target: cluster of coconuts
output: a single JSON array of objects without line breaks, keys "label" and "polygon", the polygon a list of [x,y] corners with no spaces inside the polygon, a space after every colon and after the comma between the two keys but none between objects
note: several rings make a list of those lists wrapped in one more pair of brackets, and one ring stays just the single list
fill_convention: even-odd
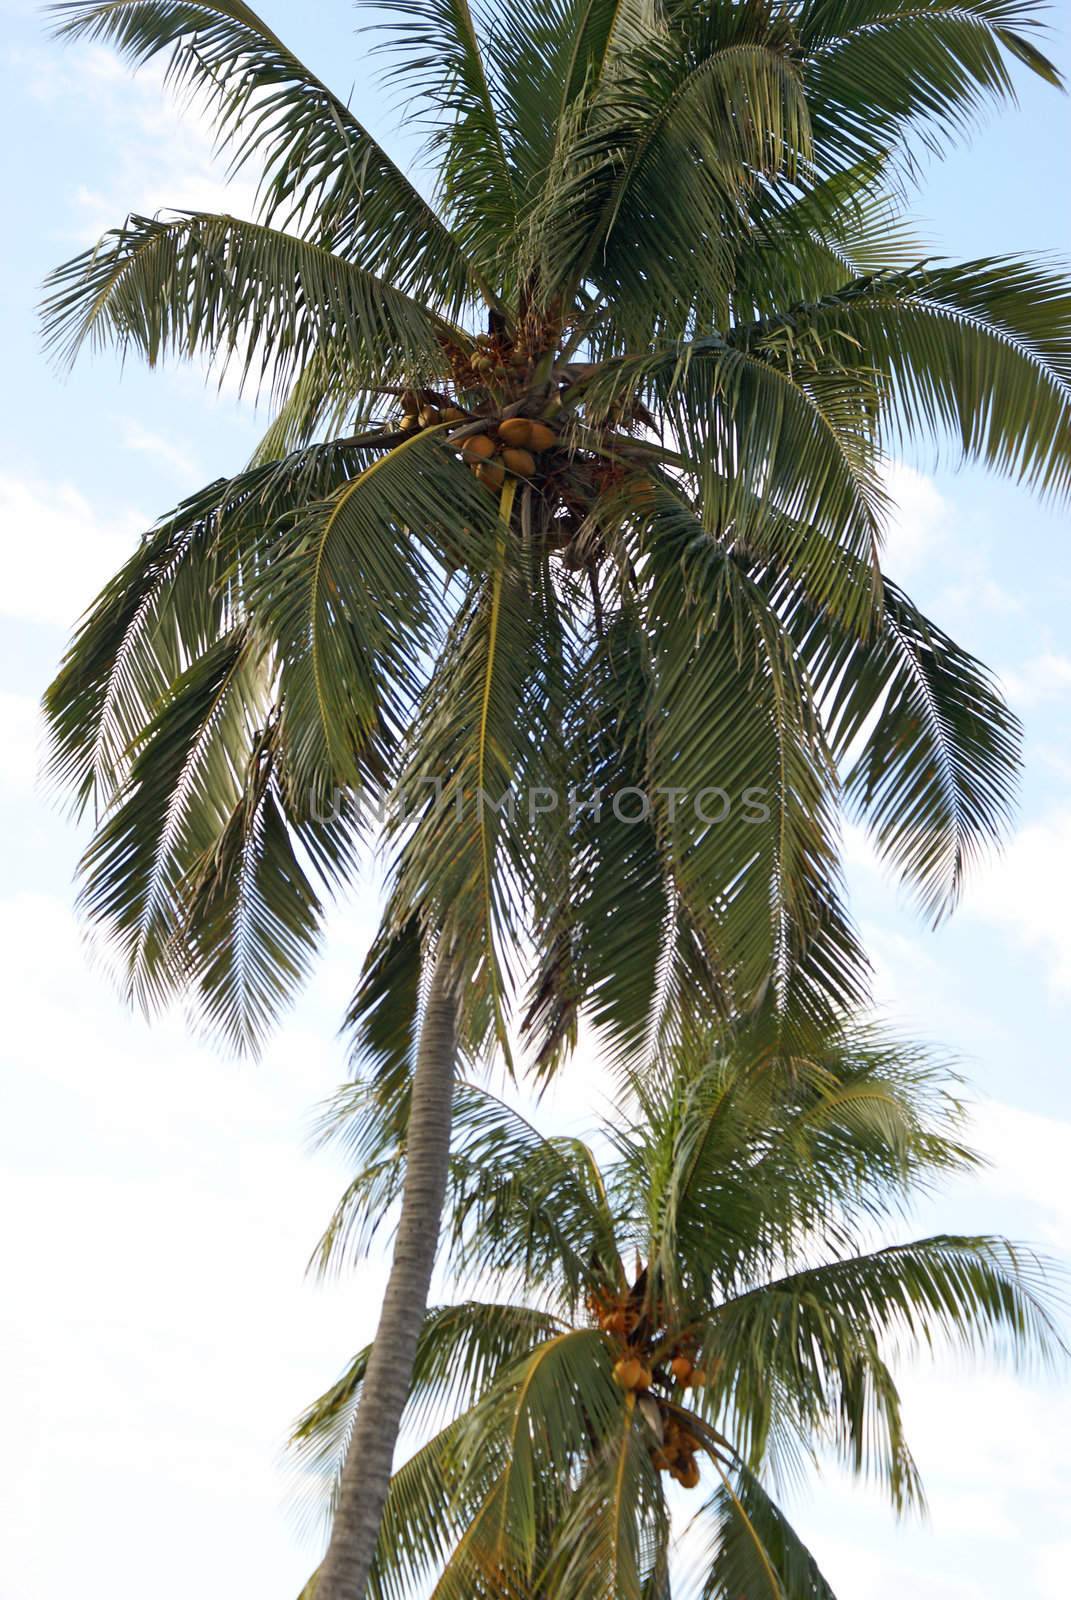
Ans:
[{"label": "cluster of coconuts", "polygon": [[439,407],[433,404],[428,404],[418,407],[411,402],[403,410],[400,425],[401,431],[409,432],[443,423],[456,423],[468,420],[468,414],[454,406]]},{"label": "cluster of coconuts", "polygon": [[482,334],[477,336],[474,349],[470,352],[454,351],[452,358],[455,379],[462,389],[480,388],[490,384],[500,388],[521,376],[535,357],[522,335],[511,341],[501,335]]},{"label": "cluster of coconuts", "polygon": [[662,1444],[651,1452],[652,1461],[658,1470],[666,1472],[684,1487],[690,1489],[696,1487],[700,1480],[700,1470],[695,1456],[701,1447],[698,1440],[673,1416],[664,1421]]},{"label": "cluster of coconuts", "polygon": [[494,433],[479,433],[464,440],[461,445],[461,454],[480,480],[493,492],[501,488],[507,471],[516,477],[531,478],[537,471],[536,456],[552,448],[557,441],[556,433],[545,422],[521,417],[512,417],[498,423]]}]

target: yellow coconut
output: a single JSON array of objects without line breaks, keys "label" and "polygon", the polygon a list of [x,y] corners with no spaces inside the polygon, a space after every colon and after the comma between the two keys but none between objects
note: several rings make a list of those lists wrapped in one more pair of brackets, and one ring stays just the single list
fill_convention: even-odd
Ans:
[{"label": "yellow coconut", "polygon": [[624,1389],[629,1390],[635,1388],[635,1381],[640,1368],[640,1362],[634,1357],[623,1357],[616,1362],[612,1371],[614,1382]]},{"label": "yellow coconut", "polygon": [[689,1386],[693,1388],[699,1388],[705,1386],[707,1382],[707,1375],[704,1369],[696,1367],[692,1372],[689,1379]]},{"label": "yellow coconut", "polygon": [[454,406],[447,406],[442,410],[441,415],[442,420],[451,423],[460,422],[466,420],[467,413]]},{"label": "yellow coconut", "polygon": [[515,448],[507,448],[503,450],[501,459],[510,472],[523,477],[531,477],[536,471],[536,462],[534,457],[528,450]]},{"label": "yellow coconut", "polygon": [[548,450],[557,443],[557,436],[553,430],[543,422],[533,421],[531,425],[531,431],[528,442],[528,448],[538,453]]},{"label": "yellow coconut", "polygon": [[416,412],[407,412],[401,416],[400,426],[403,431],[411,431],[419,426],[419,418]]},{"label": "yellow coconut", "polygon": [[503,420],[498,426],[498,435],[505,445],[520,449],[528,445],[531,435],[533,425],[529,419],[521,417],[514,417]]},{"label": "yellow coconut", "polygon": [[441,414],[438,408],[432,404],[420,409],[419,416],[420,423],[424,426],[432,426],[438,424],[441,419]]},{"label": "yellow coconut", "polygon": [[495,452],[495,443],[487,434],[479,434],[464,440],[461,445],[461,452],[465,459],[471,464],[486,460],[493,456]]},{"label": "yellow coconut", "polygon": [[485,486],[492,490],[496,491],[502,487],[505,475],[504,468],[498,460],[484,460],[476,468],[476,475]]},{"label": "yellow coconut", "polygon": [[687,1383],[693,1373],[693,1364],[687,1356],[677,1356],[670,1362],[670,1369],[675,1380],[681,1384]]}]

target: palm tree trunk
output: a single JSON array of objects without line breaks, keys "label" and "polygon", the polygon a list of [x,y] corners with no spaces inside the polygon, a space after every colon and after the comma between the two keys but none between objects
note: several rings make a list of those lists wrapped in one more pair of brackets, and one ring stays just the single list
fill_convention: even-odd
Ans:
[{"label": "palm tree trunk", "polygon": [[389,1278],[342,1476],[329,1545],[315,1583],[315,1600],[363,1600],[388,1487],[400,1420],[408,1392],[418,1336],[424,1318],[440,1228],[447,1179],[458,1030],[458,1003],[449,962],[441,953],[432,976],[418,1049],[412,1091],[401,1214]]}]

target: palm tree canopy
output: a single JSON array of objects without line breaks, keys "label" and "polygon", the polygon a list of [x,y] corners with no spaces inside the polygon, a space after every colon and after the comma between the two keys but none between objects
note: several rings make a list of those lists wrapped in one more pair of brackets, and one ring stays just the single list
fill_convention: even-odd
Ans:
[{"label": "palm tree canopy", "polygon": [[[919,1192],[974,1162],[961,1137],[961,1109],[943,1067],[926,1050],[863,1028],[829,1037],[812,1056],[784,1059],[754,1027],[693,1057],[675,1053],[635,1086],[634,1115],[601,1125],[595,1146],[572,1137],[544,1137],[525,1117],[470,1083],[458,1088],[449,1217],[457,1287],[480,1295],[429,1311],[419,1346],[408,1412],[423,1442],[393,1478],[370,1594],[395,1600],[411,1593],[616,1597],[684,1596],[818,1600],[831,1592],[770,1494],[822,1450],[881,1482],[899,1509],[922,1498],[905,1435],[892,1360],[945,1343],[969,1352],[1047,1358],[1059,1352],[1039,1259],[996,1238],[939,1236],[889,1244],[881,1237]],[[364,1162],[323,1239],[317,1260],[325,1271],[351,1261],[390,1211],[403,1149],[372,1149],[366,1090],[346,1088],[325,1124]],[[297,1424],[297,1460],[317,1486],[331,1485],[361,1391],[365,1351]],[[702,1553],[697,1576],[671,1550],[667,1477],[705,1493],[685,1547]]]},{"label": "palm tree canopy", "polygon": [[[47,698],[56,779],[100,819],[84,862],[83,906],[117,943],[131,994],[148,1004],[188,990],[208,1023],[239,1049],[253,1046],[305,976],[319,941],[325,896],[352,876],[369,823],[331,800],[337,786],[402,787],[412,804],[394,830],[391,904],[352,1011],[365,1049],[387,1066],[409,1048],[417,936],[439,935],[464,957],[469,1047],[507,1036],[511,1005],[526,977],[526,1037],[546,1071],[570,1048],[585,1003],[625,1060],[685,1033],[687,1016],[769,1007],[818,1027],[866,992],[866,965],[841,900],[837,808],[849,803],[934,918],[953,905],[970,861],[1006,829],[1019,756],[1019,727],[985,671],[880,573],[884,452],[903,435],[936,437],[1050,495],[1071,487],[1071,293],[1054,268],[1029,261],[926,262],[896,212],[914,149],[957,138],[987,99],[1010,96],[1013,63],[1058,81],[1036,44],[1039,8],[1026,0],[837,0],[837,4],[553,0],[539,15],[451,0],[396,0],[386,25],[390,70],[426,115],[437,190],[428,202],[345,105],[239,0],[69,0],[55,8],[61,36],[110,42],[135,66],[165,53],[172,84],[207,99],[234,164],[263,168],[257,221],[187,212],[128,221],[53,275],[43,311],[48,342],[62,360],[88,345],[233,363],[274,398],[277,416],[252,464],[193,496],[150,531],[86,616]],[[568,790],[639,793],[640,819],[567,814]],[[428,779],[463,804],[433,802]]]}]

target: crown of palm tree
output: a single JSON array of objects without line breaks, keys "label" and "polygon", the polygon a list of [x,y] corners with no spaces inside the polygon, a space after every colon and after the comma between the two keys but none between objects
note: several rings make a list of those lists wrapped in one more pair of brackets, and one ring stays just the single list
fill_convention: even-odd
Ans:
[{"label": "crown of palm tree", "polygon": [[[192,989],[206,1021],[238,1047],[253,1046],[306,973],[320,935],[324,892],[351,875],[364,838],[358,817],[330,809],[334,786],[440,783],[468,803],[418,806],[397,829],[392,901],[354,1016],[381,1002],[363,1042],[395,1059],[410,1044],[416,938],[442,933],[464,968],[468,1040],[504,1039],[518,971],[534,972],[526,1030],[547,1068],[569,1047],[585,1000],[626,1053],[701,1006],[728,1016],[766,999],[819,1022],[865,988],[865,964],[840,900],[835,817],[841,799],[856,807],[933,916],[953,903],[970,857],[1003,831],[1018,758],[1018,727],[986,673],[879,574],[883,448],[901,432],[953,435],[965,453],[1057,494],[1071,478],[1071,298],[1052,269],[1023,261],[920,264],[886,194],[908,148],[954,138],[985,96],[1009,94],[1008,55],[1056,80],[1032,42],[1037,7],[1022,0],[668,5],[557,0],[537,17],[513,7],[474,15],[463,0],[405,0],[388,37],[398,81],[429,113],[437,195],[428,203],[345,106],[238,0],[71,0],[56,8],[61,36],[111,41],[135,64],[169,50],[172,83],[207,95],[234,162],[264,165],[259,221],[193,213],[135,218],[54,274],[44,312],[49,341],[64,356],[106,341],[149,358],[202,353],[266,384],[281,408],[253,464],[194,496],[152,530],[88,615],[48,696],[56,776],[102,818],[84,862],[84,908],[114,935],[134,995],[147,1002]],[[582,795],[640,788],[651,814],[635,826],[564,813],[570,784]],[[713,785],[732,798],[723,823],[697,823],[690,800]],[[492,805],[510,788],[560,800],[536,818]],[[738,802],[752,785],[764,788],[764,821]]]},{"label": "crown of palm tree", "polygon": [[[573,1137],[544,1137],[521,1114],[469,1083],[458,1088],[450,1195],[452,1257],[461,1287],[478,1282],[483,1296],[431,1310],[421,1333],[407,1413],[425,1440],[393,1477],[369,1593],[390,1600],[410,1594],[563,1597],[732,1597],[821,1600],[832,1593],[770,1495],[770,1487],[830,1449],[856,1473],[877,1477],[899,1509],[922,1499],[888,1359],[946,1342],[972,1351],[1043,1357],[1059,1350],[1037,1258],[995,1238],[941,1236],[882,1244],[887,1223],[939,1177],[972,1166],[951,1081],[927,1050],[863,1029],[832,1037],[812,1056],[787,1060],[754,1028],[693,1058],[676,1054],[636,1084],[635,1116],[600,1126],[595,1146]],[[325,1271],[359,1254],[389,1212],[399,1179],[397,1148],[361,1168],[323,1239],[317,1259]],[[297,1459],[317,1483],[334,1480],[361,1392],[368,1352],[364,1350],[296,1426]],[[365,1091],[344,1090],[326,1125],[363,1159],[373,1151]],[[667,1479],[703,1491],[703,1503],[681,1552],[673,1554]]]}]

